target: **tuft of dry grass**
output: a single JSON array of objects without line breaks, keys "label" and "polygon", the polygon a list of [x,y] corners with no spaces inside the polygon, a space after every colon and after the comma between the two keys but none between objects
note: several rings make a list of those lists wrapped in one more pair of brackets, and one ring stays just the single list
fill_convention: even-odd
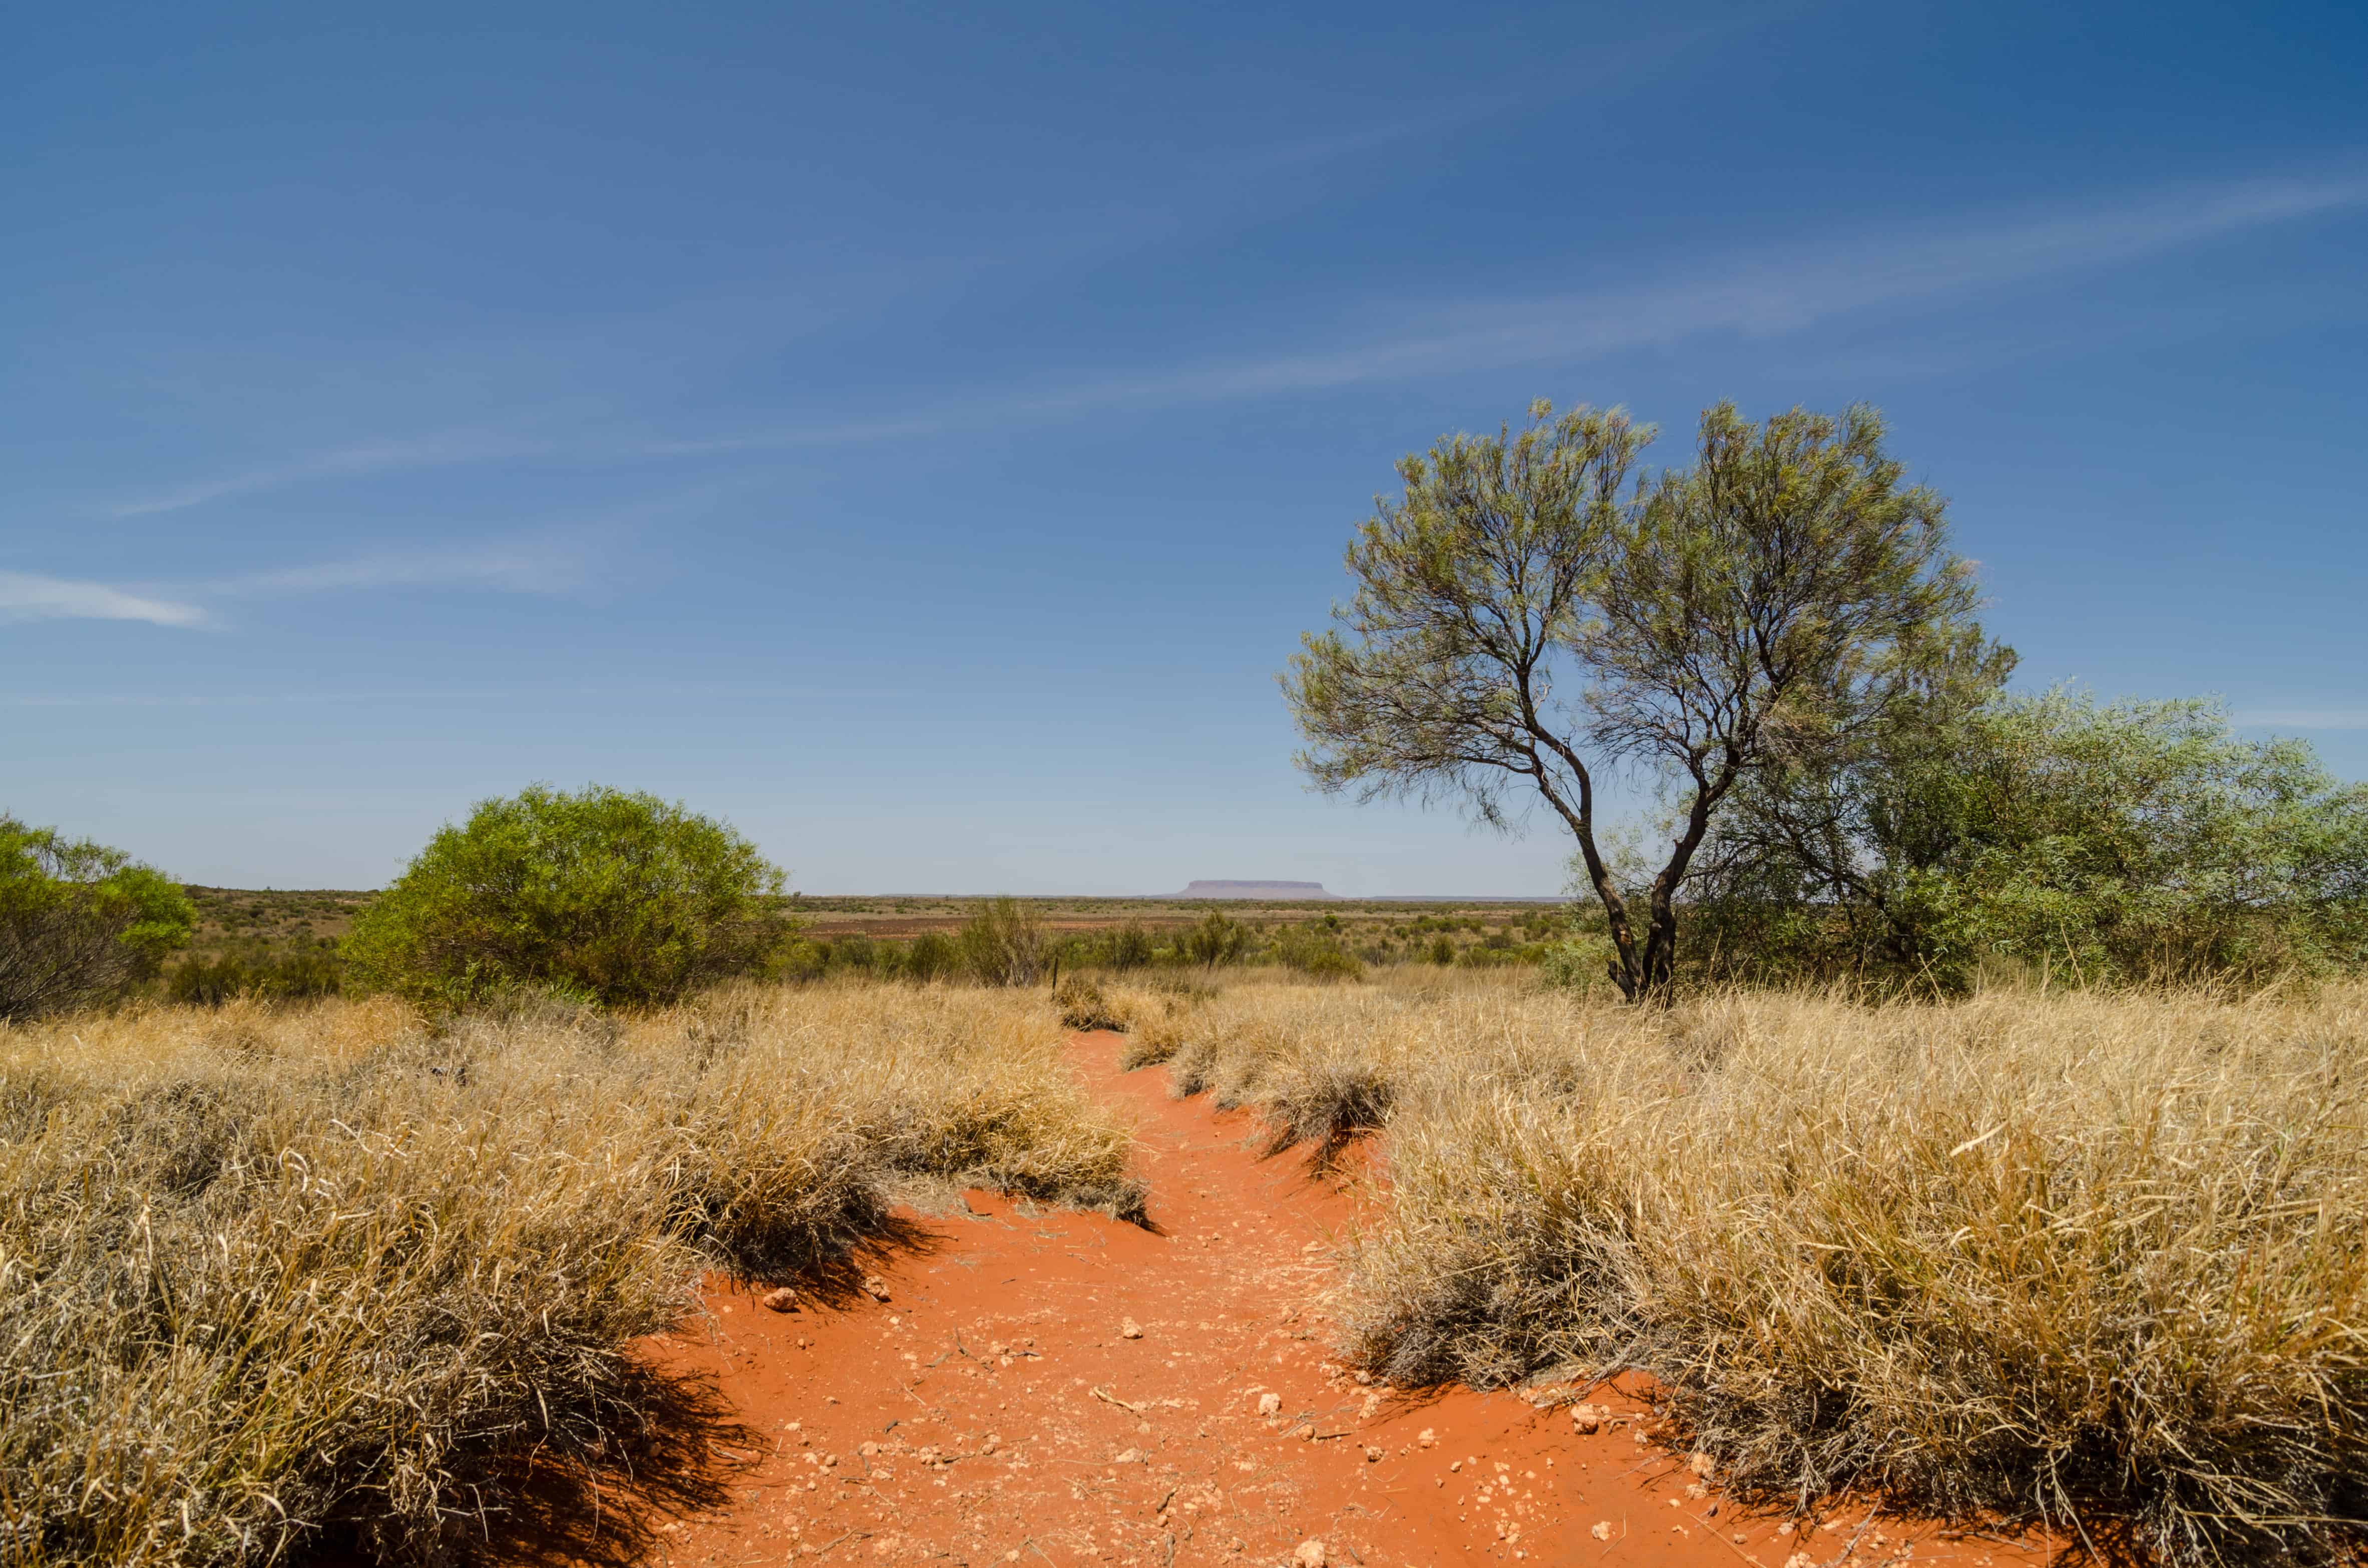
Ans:
[{"label": "tuft of dry grass", "polygon": [[1364,1124],[1386,1124],[1386,1174],[1346,1258],[1343,1327],[1353,1360],[1404,1382],[1455,1379],[1485,1385],[1640,1366],[1659,1379],[1690,1439],[1715,1453],[1734,1490],[1804,1507],[1840,1488],[1870,1489],[1922,1510],[2045,1519],[2075,1531],[2112,1520],[2124,1543],[2176,1563],[2356,1551],[2368,1514],[2368,989],[2332,987],[2305,997],[1991,993],[1953,1004],[1867,1006],[1820,994],[1721,994],[1652,1012],[1495,985],[1423,985],[1409,979],[1359,989],[1241,983],[1178,1022],[1170,1065],[1179,1088],[1266,1108],[1281,1142],[1335,1143]]},{"label": "tuft of dry grass", "polygon": [[294,1007],[152,1008],[0,1028],[0,1563],[211,1564],[268,1561],[329,1541],[384,1562],[437,1559],[501,1522],[539,1472],[615,1465],[670,1399],[629,1345],[694,1312],[703,1273],[827,1279],[887,1233],[889,1189],[910,1177],[952,1180],[1139,1214],[1129,1131],[1087,1100],[1060,1068],[1061,1034],[1035,999],[1002,991],[737,989],[635,1019],[530,1006],[435,1027],[384,999]]},{"label": "tuft of dry grass", "polygon": [[1064,1028],[1079,1031],[1124,1030],[1127,1017],[1108,1001],[1100,985],[1087,973],[1074,972],[1059,980],[1053,993],[1053,1001]]}]

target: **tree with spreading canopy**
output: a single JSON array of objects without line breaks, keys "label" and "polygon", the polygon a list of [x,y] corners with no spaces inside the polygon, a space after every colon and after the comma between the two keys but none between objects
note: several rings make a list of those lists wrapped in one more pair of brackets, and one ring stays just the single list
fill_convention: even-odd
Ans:
[{"label": "tree with spreading canopy", "polygon": [[121,851],[0,814],[0,1023],[108,1001],[154,973],[165,955],[188,942],[195,922],[195,909],[179,884]]},{"label": "tree with spreading canopy", "polygon": [[[1725,403],[1704,413],[1691,465],[1648,473],[1639,464],[1655,434],[1617,409],[1556,412],[1542,400],[1520,432],[1450,436],[1399,463],[1403,495],[1381,498],[1347,552],[1355,591],[1329,631],[1306,636],[1281,683],[1306,746],[1297,760],[1319,788],[1359,797],[1458,798],[1487,825],[1509,829],[1527,804],[1544,803],[1566,827],[1608,921],[1611,978],[1631,1001],[1665,993],[1677,969],[1679,890],[1725,802],[1759,773],[1860,748],[1908,715],[1974,707],[2002,683],[2013,658],[1982,635],[1973,569],[1948,550],[1944,501],[1931,490],[1905,483],[1874,410],[1855,405],[1836,417],[1795,409],[1755,425]],[[1672,816],[1668,853],[1644,887],[1623,886],[1600,839],[1604,779],[1624,767],[1642,771],[1664,790]]]}]

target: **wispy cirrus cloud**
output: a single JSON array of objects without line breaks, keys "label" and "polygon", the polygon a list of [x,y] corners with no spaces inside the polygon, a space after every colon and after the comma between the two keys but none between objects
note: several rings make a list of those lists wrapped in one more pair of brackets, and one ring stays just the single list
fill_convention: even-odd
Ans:
[{"label": "wispy cirrus cloud", "polygon": [[620,528],[610,524],[551,530],[476,544],[360,556],[174,584],[118,585],[31,574],[0,572],[0,621],[76,619],[129,620],[182,629],[217,629],[224,624],[218,607],[227,603],[336,592],[422,588],[468,588],[540,596],[565,596],[590,586],[596,562]]},{"label": "wispy cirrus cloud", "polygon": [[1042,406],[1082,406],[1111,401],[1186,402],[1313,390],[1608,353],[1723,332],[1764,336],[1798,332],[1847,315],[1930,302],[2078,270],[2104,268],[2266,225],[2368,206],[2368,175],[2320,179],[2271,178],[2163,193],[2146,200],[2067,213],[2025,214],[1861,233],[1777,259],[1741,261],[1665,284],[1453,305],[1417,318],[1414,327],[1331,347],[1102,381],[1049,399]]},{"label": "wispy cirrus cloud", "polygon": [[546,443],[486,432],[450,432],[424,437],[364,441],[271,464],[195,481],[110,506],[108,515],[120,519],[156,515],[198,506],[219,500],[322,481],[495,460],[531,455],[548,449]]},{"label": "wispy cirrus cloud", "polygon": [[647,443],[654,457],[850,445],[952,430],[1050,421],[1113,408],[1151,409],[1327,392],[1360,385],[1590,358],[1723,334],[1769,339],[1878,312],[1945,306],[1964,297],[2082,271],[2102,270],[2277,223],[2368,208],[2368,173],[2307,177],[2273,176],[2159,190],[2139,199],[2089,204],[2077,210],[2024,211],[1861,230],[1817,245],[1698,267],[1652,285],[1393,307],[1388,327],[1281,353],[1025,384],[889,417],[808,423]]},{"label": "wispy cirrus cloud", "polygon": [[458,548],[365,555],[343,560],[258,571],[214,579],[199,586],[202,594],[234,598],[279,597],[336,591],[410,587],[477,587],[531,595],[563,595],[582,590],[589,582],[594,556],[613,529],[558,530]]},{"label": "wispy cirrus cloud", "polygon": [[[1659,269],[1665,281],[1558,292],[1375,304],[1383,324],[1279,352],[1128,370],[1025,376],[956,395],[908,397],[900,411],[699,432],[552,431],[538,440],[490,431],[368,442],[181,486],[115,507],[116,517],[147,516],[285,486],[360,475],[533,456],[581,462],[689,459],[865,445],[953,432],[1053,423],[1113,409],[1149,410],[1288,396],[1543,363],[1574,363],[1724,335],[1767,341],[1858,318],[1942,309],[1976,295],[2077,273],[2100,271],[2273,225],[2368,208],[2368,171],[2273,176],[2173,187],[2070,209],[2022,210],[1860,228],[1818,243]],[[1404,132],[1394,126],[1342,138],[1344,146],[1389,139]],[[1320,160],[1334,150],[1319,143],[1307,155]]]},{"label": "wispy cirrus cloud", "polygon": [[84,619],[144,622],[165,627],[195,628],[208,626],[211,619],[203,607],[183,600],[161,597],[97,582],[14,572],[0,572],[0,621]]}]

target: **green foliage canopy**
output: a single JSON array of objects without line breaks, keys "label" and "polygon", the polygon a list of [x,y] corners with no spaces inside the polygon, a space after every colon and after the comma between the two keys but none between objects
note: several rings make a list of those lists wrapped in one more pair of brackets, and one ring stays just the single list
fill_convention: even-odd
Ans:
[{"label": "green foliage canopy", "polygon": [[443,827],[384,894],[359,918],[345,945],[349,983],[453,1006],[480,1001],[510,988],[541,988],[614,1005],[662,1003],[758,963],[791,929],[778,903],[786,877],[731,826],[649,795],[595,786],[572,793],[536,785],[515,797],[481,801],[463,825]]},{"label": "green foliage canopy", "polygon": [[[2087,982],[2313,973],[2368,962],[2368,785],[2339,783],[2299,740],[2248,741],[2232,733],[2226,708],[2211,699],[2104,703],[2061,687],[2042,694],[2003,697],[1944,723],[1907,727],[1831,768],[1807,765],[1763,773],[1738,800],[1703,860],[1698,896],[1737,915],[1759,910],[1761,930],[1738,947],[1767,965],[1918,978],[1953,990],[1998,962]],[[1790,935],[1764,929],[1774,911]]]},{"label": "green foliage canopy", "polygon": [[1010,896],[997,896],[984,903],[953,937],[961,967],[981,984],[1015,986],[1034,983],[1046,960],[1046,945],[1035,910]]},{"label": "green foliage canopy", "polygon": [[[1653,434],[1618,411],[1577,410],[1559,415],[1540,401],[1520,434],[1452,435],[1401,462],[1402,497],[1381,499],[1347,553],[1355,591],[1332,631],[1308,636],[1282,681],[1306,746],[1299,763],[1324,790],[1462,800],[1486,824],[1507,825],[1509,798],[1547,805],[1567,826],[1609,925],[1611,978],[1632,1000],[1662,991],[1675,973],[1679,891],[1724,803],[1757,774],[1775,765],[1847,747],[1905,707],[1974,701],[2003,677],[2012,660],[1981,637],[1972,571],[1947,550],[1944,504],[1886,455],[1881,417],[1863,406],[1830,417],[1796,409],[1754,426],[1726,403],[1703,414],[1693,464],[1646,477],[1634,472]],[[1598,776],[1621,765],[1641,766],[1668,790],[1675,813],[1669,853],[1643,887],[1624,886],[1598,843]]]},{"label": "green foliage canopy", "polygon": [[107,1000],[154,971],[165,954],[187,943],[196,918],[196,910],[177,882],[120,851],[87,840],[68,840],[52,828],[34,828],[11,816],[0,815],[0,1019],[11,1021]]},{"label": "green foliage canopy", "polygon": [[1177,940],[1177,952],[1187,961],[1201,965],[1206,970],[1213,970],[1217,965],[1238,963],[1248,949],[1251,933],[1219,909],[1207,910],[1201,921],[1180,933]]}]

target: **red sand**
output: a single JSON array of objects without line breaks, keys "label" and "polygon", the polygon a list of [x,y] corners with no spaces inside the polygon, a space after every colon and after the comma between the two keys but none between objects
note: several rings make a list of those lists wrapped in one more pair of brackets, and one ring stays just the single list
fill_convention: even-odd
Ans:
[{"label": "red sand", "polygon": [[1258,1160],[1250,1119],[1167,1098],[1164,1072],[1116,1073],[1116,1036],[1078,1037],[1075,1067],[1094,1093],[1139,1114],[1156,1233],[1092,1215],[1026,1210],[973,1192],[970,1214],[927,1220],[942,1244],[886,1269],[888,1301],[775,1314],[749,1292],[718,1290],[708,1324],[656,1342],[662,1365],[711,1375],[759,1450],[740,1460],[723,1509],[652,1521],[647,1560],[677,1564],[1087,1562],[1280,1564],[1314,1540],[1329,1564],[1383,1565],[1531,1562],[1774,1568],[1874,1568],[1886,1563],[2019,1564],[2045,1558],[2044,1549],[1849,1510],[1814,1528],[1721,1506],[1676,1457],[1637,1438],[1638,1401],[1610,1390],[1589,1397],[1622,1414],[1593,1437],[1509,1392],[1413,1397],[1366,1387],[1327,1359],[1328,1241],[1349,1218],[1348,1200],[1293,1157]]}]

